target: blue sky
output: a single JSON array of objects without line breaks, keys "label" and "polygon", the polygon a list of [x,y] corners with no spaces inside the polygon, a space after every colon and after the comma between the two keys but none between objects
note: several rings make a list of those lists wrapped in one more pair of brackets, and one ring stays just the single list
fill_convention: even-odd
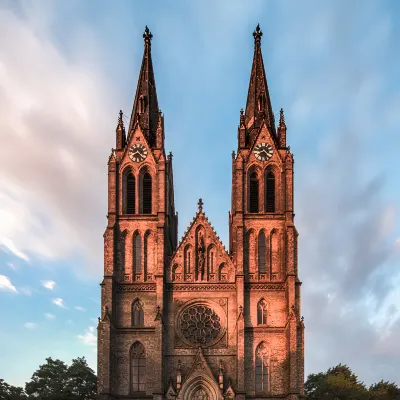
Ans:
[{"label": "blue sky", "polygon": [[106,223],[106,166],[120,109],[130,116],[143,50],[142,34],[146,23],[154,34],[152,49],[159,104],[165,116],[167,151],[173,151],[176,207],[179,213],[179,236],[194,216],[199,196],[203,198],[205,211],[224,243],[228,245],[228,212],[230,204],[231,153],[236,147],[239,110],[245,106],[253,52],[252,32],[258,22],[263,30],[262,51],[275,116],[283,106],[288,128],[288,142],[295,157],[295,207],[299,241],[300,277],[302,281],[302,309],[306,325],[306,373],[319,372],[339,362],[346,363],[368,384],[385,379],[399,382],[400,348],[400,285],[399,172],[400,80],[400,4],[395,1],[265,1],[129,2],[84,1],[3,1],[0,5],[0,234],[0,303],[3,307],[0,334],[0,377],[13,384],[23,384],[48,355],[68,361],[84,354],[94,369],[96,365],[96,321],[99,314],[99,286],[102,276],[102,236]]}]

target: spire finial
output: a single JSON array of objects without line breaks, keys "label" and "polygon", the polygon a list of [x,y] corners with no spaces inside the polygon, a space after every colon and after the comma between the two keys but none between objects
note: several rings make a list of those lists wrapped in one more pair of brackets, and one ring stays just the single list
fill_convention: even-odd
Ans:
[{"label": "spire finial", "polygon": [[241,127],[245,125],[245,119],[243,107],[240,111],[240,125]]},{"label": "spire finial", "polygon": [[260,28],[259,24],[257,24],[257,26],[254,32],[253,31],[253,36],[255,40],[255,43],[259,43],[261,42],[261,38],[263,34]]},{"label": "spire finial", "polygon": [[123,118],[122,120],[123,116],[123,113],[121,109],[119,112],[118,125],[123,127],[124,123],[123,125]]},{"label": "spire finial", "polygon": [[203,207],[203,203],[204,204],[201,198],[200,198],[198,202],[198,207],[199,211],[202,211]]},{"label": "spire finial", "polygon": [[280,115],[279,126],[284,127],[282,126],[286,126],[285,123],[284,111],[282,107],[280,110]]},{"label": "spire finial", "polygon": [[150,44],[151,40],[153,36],[149,29],[147,25],[146,24],[144,35],[143,33],[143,37],[145,40],[145,44]]}]

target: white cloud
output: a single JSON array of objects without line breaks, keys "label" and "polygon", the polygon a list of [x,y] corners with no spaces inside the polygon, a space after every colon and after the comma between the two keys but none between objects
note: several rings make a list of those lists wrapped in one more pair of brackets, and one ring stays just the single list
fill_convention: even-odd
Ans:
[{"label": "white cloud", "polygon": [[86,311],[86,309],[80,306],[75,306],[74,308],[79,311]]},{"label": "white cloud", "polygon": [[8,291],[16,293],[18,292],[14,285],[11,282],[9,278],[4,275],[0,275],[0,291]]},{"label": "white cloud", "polygon": [[67,308],[63,299],[61,298],[55,298],[51,300],[52,302],[52,303],[61,308]]},{"label": "white cloud", "polygon": [[46,281],[41,281],[43,287],[44,287],[50,290],[54,290],[56,286],[56,282],[51,280],[44,280]]},{"label": "white cloud", "polygon": [[54,314],[48,313],[43,314],[46,316],[44,317],[50,320],[54,319],[56,318]]},{"label": "white cloud", "polygon": [[31,322],[27,322],[24,324],[24,328],[25,327],[29,329],[33,329],[37,327],[38,325],[37,323]]},{"label": "white cloud", "polygon": [[89,326],[87,330],[86,329],[83,335],[78,335],[78,338],[85,344],[91,346],[96,346],[97,342],[97,337],[95,329],[93,326]]},{"label": "white cloud", "polygon": [[[86,272],[94,265],[93,258],[100,262],[106,197],[99,195],[106,186],[105,165],[112,142],[110,134],[115,128],[119,107],[111,104],[114,89],[107,86],[107,80],[99,70],[101,63],[94,64],[85,58],[82,47],[89,48],[92,55],[96,54],[99,42],[86,31],[81,38],[73,36],[72,57],[76,54],[83,55],[72,62],[63,55],[52,42],[51,24],[52,10],[43,13],[43,7],[35,2],[24,2],[18,15],[12,9],[0,8],[0,37],[9,37],[2,45],[0,68],[0,167],[2,173],[0,184],[0,248],[12,253],[21,259],[29,261],[32,255],[50,259],[65,258],[78,252],[85,257]],[[82,204],[90,205],[90,213]],[[25,56],[18,50],[25,48]],[[40,14],[40,19],[31,17]],[[91,251],[94,247],[99,251]]]}]

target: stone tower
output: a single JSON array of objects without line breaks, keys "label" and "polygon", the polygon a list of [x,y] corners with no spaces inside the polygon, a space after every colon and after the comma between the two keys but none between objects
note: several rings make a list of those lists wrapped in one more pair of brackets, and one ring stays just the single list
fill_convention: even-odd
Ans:
[{"label": "stone tower", "polygon": [[293,220],[293,157],[286,143],[286,127],[282,109],[277,129],[274,120],[261,51],[261,31],[258,25],[254,33],[254,56],[245,111],[241,110],[238,131],[238,151],[232,154],[232,199],[229,217],[229,252],[225,249],[203,210],[203,201],[199,200],[197,212],[181,240],[177,244],[177,216],[174,205],[172,157],[165,154],[163,116],[159,110],[151,55],[152,35],[146,26],[144,36],[144,54],[128,132],[125,132],[121,111],[116,130],[116,145],[108,160],[108,222],[104,237],[104,278],[102,284],[102,312],[98,327],[98,399],[139,399],[152,398],[176,400],[212,400],[256,398],[275,398],[297,399],[304,397],[304,326],[300,311],[300,283],[297,273],[297,233]]}]

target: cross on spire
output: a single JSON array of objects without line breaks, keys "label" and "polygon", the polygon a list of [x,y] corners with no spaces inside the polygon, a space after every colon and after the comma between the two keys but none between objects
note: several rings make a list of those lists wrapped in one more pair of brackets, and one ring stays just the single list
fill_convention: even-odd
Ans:
[{"label": "cross on spire", "polygon": [[145,44],[150,44],[151,40],[153,36],[149,29],[147,25],[145,27],[145,31],[143,35],[143,37],[145,40]]},{"label": "cross on spire", "polygon": [[255,44],[258,43],[258,45],[261,41],[261,38],[263,34],[263,33],[260,28],[260,26],[258,23],[257,26],[254,32],[253,31],[253,36],[255,40]]},{"label": "cross on spire", "polygon": [[199,211],[202,211],[203,207],[203,203],[204,204],[201,198],[200,198],[198,202],[198,207]]}]

